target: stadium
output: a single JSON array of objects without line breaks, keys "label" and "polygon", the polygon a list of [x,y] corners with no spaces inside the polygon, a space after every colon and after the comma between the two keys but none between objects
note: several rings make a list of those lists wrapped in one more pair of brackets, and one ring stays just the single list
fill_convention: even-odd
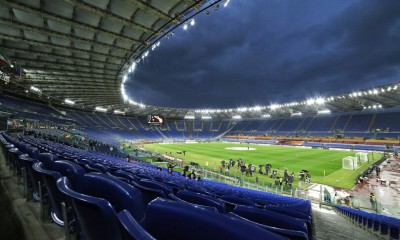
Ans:
[{"label": "stadium", "polygon": [[399,46],[395,42],[399,40],[399,2],[317,2],[218,0],[28,0],[5,0],[0,2],[0,152],[0,205],[1,213],[0,236],[4,239],[299,239],[400,239],[400,161],[398,154],[400,143],[400,117]]}]

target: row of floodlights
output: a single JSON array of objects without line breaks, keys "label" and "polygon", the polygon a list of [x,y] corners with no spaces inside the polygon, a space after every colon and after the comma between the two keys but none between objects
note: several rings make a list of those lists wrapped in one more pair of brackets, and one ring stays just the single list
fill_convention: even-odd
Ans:
[{"label": "row of floodlights", "polygon": [[398,86],[396,84],[394,87],[390,86],[385,89],[385,88],[376,89],[372,89],[367,91],[362,91],[354,92],[349,94],[350,97],[357,97],[371,95],[378,95],[379,93],[383,93],[397,90],[398,88]]},{"label": "row of floodlights", "polygon": [[362,108],[366,110],[367,109],[381,109],[384,107],[380,104],[373,104],[375,105],[365,106]]}]

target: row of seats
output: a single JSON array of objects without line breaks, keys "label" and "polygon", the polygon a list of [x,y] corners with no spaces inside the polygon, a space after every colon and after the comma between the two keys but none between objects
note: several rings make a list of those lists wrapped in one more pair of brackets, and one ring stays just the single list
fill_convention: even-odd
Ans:
[{"label": "row of seats", "polygon": [[91,239],[185,239],[189,237],[193,239],[218,238],[243,239],[263,238],[278,239],[312,239],[312,219],[310,202],[303,200],[243,189],[205,180],[200,182],[183,178],[176,174],[168,174],[166,169],[159,173],[155,166],[139,163],[127,163],[122,159],[110,156],[107,157],[91,151],[84,151],[56,143],[24,136],[19,136],[20,141],[15,140],[4,133],[1,141],[4,151],[11,154],[6,157],[9,166],[15,169],[19,168],[22,175],[26,175],[26,187],[31,189],[31,193],[42,205],[43,215],[49,214],[56,224],[64,227],[69,238],[73,236]]},{"label": "row of seats", "polygon": [[378,214],[366,212],[361,210],[351,208],[342,206],[336,206],[337,211],[348,218],[354,223],[359,225],[366,229],[370,229],[383,235],[388,235],[392,239],[400,239],[400,219]]}]

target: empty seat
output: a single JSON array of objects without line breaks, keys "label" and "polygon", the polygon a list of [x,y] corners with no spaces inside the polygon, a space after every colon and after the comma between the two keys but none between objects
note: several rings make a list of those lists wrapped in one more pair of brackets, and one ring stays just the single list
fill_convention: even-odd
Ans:
[{"label": "empty seat", "polygon": [[151,235],[160,240],[167,239],[186,239],[196,240],[211,239],[272,239],[276,240],[285,239],[289,239],[276,234],[262,228],[238,219],[202,208],[190,205],[182,202],[168,200],[166,199],[158,198],[148,204],[146,212],[146,216],[142,224],[143,226]]},{"label": "empty seat", "polygon": [[248,206],[238,205],[232,212],[242,217],[255,222],[265,225],[279,228],[284,229],[299,231],[303,232],[308,235],[311,240],[312,237],[312,232],[307,229],[307,225],[305,221],[291,217],[286,215],[271,211],[257,208]]},{"label": "empty seat", "polygon": [[56,185],[57,179],[63,176],[65,176],[72,180],[70,181],[78,182],[80,177],[85,173],[84,169],[78,165],[72,162],[66,161],[54,161],[46,168],[42,162],[37,162],[33,165],[33,169],[40,174],[44,182],[50,200],[51,206],[51,216],[54,222],[62,227],[64,224],[63,217],[62,213],[61,202],[65,202],[64,196],[59,190]]},{"label": "empty seat", "polygon": [[[151,239],[148,234],[144,234],[139,224],[130,224],[129,220],[134,220],[139,223],[144,217],[144,209],[142,204],[140,191],[126,183],[112,176],[102,174],[90,173],[84,175],[79,182],[73,184],[65,177],[60,178],[57,182],[58,189],[68,197],[72,204],[73,210],[85,239],[92,240],[113,239],[117,240],[122,239],[125,234],[130,234],[130,232],[141,232],[142,236],[147,236]],[[120,222],[116,214],[124,210],[128,211],[121,216],[125,221]],[[132,235],[129,239],[136,239]]]},{"label": "empty seat", "polygon": [[211,196],[199,193],[193,192],[186,190],[181,190],[176,193],[176,196],[184,201],[189,202],[195,204],[207,206],[214,207],[221,213],[226,213],[225,203],[222,201],[218,199]]}]

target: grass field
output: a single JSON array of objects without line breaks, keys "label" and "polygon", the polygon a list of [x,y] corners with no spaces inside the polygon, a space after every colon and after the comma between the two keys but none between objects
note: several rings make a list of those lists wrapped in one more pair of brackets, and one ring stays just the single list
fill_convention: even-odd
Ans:
[{"label": "grass field", "polygon": [[[283,176],[283,169],[287,168],[289,173],[294,172],[296,175],[295,179],[297,180],[298,172],[304,169],[308,170],[312,177],[312,182],[316,182],[337,187],[349,189],[353,188],[356,176],[374,162],[380,159],[382,155],[376,153],[368,155],[370,160],[369,165],[365,163],[358,170],[346,170],[342,169],[342,158],[349,156],[355,156],[355,152],[317,149],[311,149],[276,146],[270,146],[227,143],[198,143],[194,144],[155,144],[145,145],[146,149],[154,152],[171,154],[176,157],[182,158],[186,163],[195,162],[199,163],[203,167],[209,162],[209,167],[217,169],[221,164],[222,160],[236,159],[241,158],[246,164],[250,163],[257,166],[257,170],[253,177],[253,183],[256,175],[261,183],[268,184],[274,180],[264,175],[258,174],[258,165],[272,164],[272,169],[276,169],[281,176]],[[231,175],[240,174],[236,167],[230,171]],[[226,148],[241,147],[246,149],[241,151],[228,149]],[[181,154],[177,154],[177,151],[186,151],[186,155]],[[248,147],[256,149],[254,150],[247,150]],[[297,186],[297,181],[295,181],[293,186]]]}]

